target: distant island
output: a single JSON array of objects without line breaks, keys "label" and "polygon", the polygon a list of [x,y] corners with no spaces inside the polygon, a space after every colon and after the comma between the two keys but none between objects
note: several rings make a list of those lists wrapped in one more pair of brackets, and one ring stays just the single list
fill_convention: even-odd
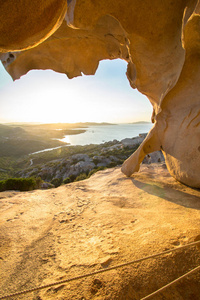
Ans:
[{"label": "distant island", "polygon": [[7,126],[20,126],[18,127],[35,126],[42,127],[53,128],[55,129],[59,127],[60,128],[66,128],[64,127],[71,128],[77,128],[91,126],[111,125],[118,125],[114,123],[104,122],[86,122],[68,123],[43,123],[25,122],[21,122],[23,123],[17,122],[10,122],[12,123],[8,123],[0,124],[0,125]]},{"label": "distant island", "polygon": [[139,122],[134,122],[128,124],[151,124],[151,122],[145,121],[137,121]]},{"label": "distant island", "polygon": [[76,125],[80,124],[80,126],[102,126],[107,125],[105,126],[110,125],[118,125],[114,123],[103,122],[97,123],[99,122],[82,122],[84,123],[81,122],[79,123],[75,123]]}]

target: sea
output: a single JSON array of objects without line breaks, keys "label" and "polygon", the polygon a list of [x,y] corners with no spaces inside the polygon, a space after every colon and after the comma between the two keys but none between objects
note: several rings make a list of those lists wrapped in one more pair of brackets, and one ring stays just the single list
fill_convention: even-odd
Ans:
[{"label": "sea", "polygon": [[142,133],[148,133],[148,131],[152,128],[153,124],[148,122],[143,122],[145,123],[140,122],[142,123],[125,124],[105,125],[100,125],[90,126],[86,128],[86,132],[84,133],[73,135],[67,135],[62,139],[59,140],[65,142],[71,145],[78,145],[99,144],[104,143],[110,141],[116,140],[120,141],[125,138],[132,138],[137,136]]},{"label": "sea", "polygon": [[79,129],[83,129],[87,130],[84,133],[72,135],[67,135],[63,138],[58,140],[67,143],[65,146],[61,146],[42,150],[31,153],[30,155],[39,153],[49,151],[63,147],[74,146],[83,145],[81,146],[92,144],[100,144],[111,141],[115,140],[120,141],[126,138],[132,138],[144,133],[148,133],[151,128],[152,128],[153,124],[149,122],[137,122],[139,123],[125,124],[117,124],[101,125],[89,126],[86,128],[75,128],[75,130]]}]

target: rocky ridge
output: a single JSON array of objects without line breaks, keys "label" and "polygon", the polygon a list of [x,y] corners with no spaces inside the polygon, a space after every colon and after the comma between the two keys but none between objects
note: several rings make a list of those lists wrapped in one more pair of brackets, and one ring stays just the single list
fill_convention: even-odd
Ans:
[{"label": "rocky ridge", "polygon": [[[126,138],[120,141],[114,140],[114,141],[103,144],[99,151],[91,154],[79,153],[71,155],[70,157],[64,158],[55,159],[43,164],[34,164],[34,155],[31,156],[31,166],[25,169],[18,172],[16,177],[21,177],[25,178],[34,176],[39,177],[46,182],[42,184],[42,188],[49,187],[53,187],[47,183],[50,183],[56,185],[60,185],[64,180],[68,179],[68,182],[72,181],[76,178],[81,174],[85,174],[88,175],[91,171],[121,165],[128,156],[130,152],[130,150],[127,155],[124,150],[129,150],[134,149],[139,146],[145,138],[146,134],[141,134],[137,137],[131,138]],[[164,158],[160,150],[159,151],[146,156],[143,163],[152,163],[164,161]]]}]

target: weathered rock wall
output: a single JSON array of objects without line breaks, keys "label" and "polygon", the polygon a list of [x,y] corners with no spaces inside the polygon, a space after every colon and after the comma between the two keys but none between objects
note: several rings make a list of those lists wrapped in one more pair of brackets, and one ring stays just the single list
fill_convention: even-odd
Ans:
[{"label": "weathered rock wall", "polygon": [[137,161],[141,162],[146,153],[161,149],[163,150],[168,168],[171,174],[180,181],[188,185],[199,188],[200,186],[200,88],[199,84],[200,76],[200,15],[193,15],[184,28],[184,47],[186,52],[184,65],[177,83],[168,93],[164,98],[160,105],[160,111],[156,116],[156,122],[153,128],[144,142],[132,157],[125,162],[122,170],[129,175],[138,170],[139,166]]},{"label": "weathered rock wall", "polygon": [[[66,7],[62,1],[58,1],[60,14],[57,22],[48,22],[51,29],[41,21],[42,30],[38,25],[37,33],[28,45],[26,36],[17,31],[12,34],[7,42],[7,47],[1,46],[1,58],[7,70],[15,80],[32,69],[52,69],[57,72],[65,73],[70,78],[83,74],[95,74],[99,60],[121,58],[128,62],[127,77],[132,87],[137,89],[148,97],[153,107],[152,121],[156,123],[142,145],[131,158],[127,160],[123,166],[122,171],[129,176],[138,169],[141,162],[146,154],[162,149],[164,153],[170,173],[183,183],[195,187],[200,187],[200,127],[199,116],[200,106],[198,77],[199,71],[200,27],[198,14],[200,5],[197,0],[181,0],[173,1],[169,0],[161,1],[157,0],[149,1],[130,0],[122,1],[89,1],[73,0],[68,2],[68,8],[62,25],[58,28],[63,16]],[[2,4],[2,19],[6,19],[5,24],[1,25],[0,32],[8,28],[9,20],[5,15],[7,7]],[[9,49],[16,50],[24,49],[24,40],[27,48],[39,44],[38,46],[27,51],[9,53]],[[33,7],[29,7],[30,19],[38,22],[38,15],[33,16]],[[26,26],[32,25],[32,21],[25,23],[26,34],[32,36],[28,31]],[[41,15],[47,8],[38,6]],[[46,4],[53,5],[55,1],[48,0]],[[54,21],[59,13],[55,10]],[[28,0],[23,2],[28,5]],[[16,23],[15,17],[12,24]],[[14,46],[11,41],[15,41]],[[50,35],[49,39],[45,40]]]}]

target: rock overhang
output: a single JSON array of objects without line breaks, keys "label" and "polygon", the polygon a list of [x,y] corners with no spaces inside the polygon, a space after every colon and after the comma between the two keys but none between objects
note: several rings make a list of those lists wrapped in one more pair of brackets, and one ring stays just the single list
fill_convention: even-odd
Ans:
[{"label": "rock overhang", "polygon": [[[137,89],[148,97],[153,107],[153,116],[154,126],[145,140],[131,158],[124,163],[122,170],[128,176],[139,169],[140,164],[145,155],[153,151],[162,149],[165,156],[168,168],[171,174],[180,181],[188,185],[200,188],[200,154],[199,150],[200,142],[200,105],[199,74],[200,26],[199,5],[197,0],[157,1],[148,1],[130,0],[114,2],[110,1],[96,1],[85,0],[61,1],[47,0],[43,6],[36,0],[31,5],[29,0],[21,1],[24,5],[22,10],[18,7],[14,12],[12,23],[18,26],[17,19],[27,11],[28,15],[22,31],[13,31],[9,40],[5,34],[11,25],[11,21],[6,17],[7,5],[13,1],[9,0],[6,5],[2,3],[2,23],[0,31],[4,33],[1,37],[6,41],[0,43],[2,52],[1,57],[7,70],[15,80],[32,69],[52,69],[57,72],[65,73],[70,78],[84,74],[88,75],[95,74],[99,60],[121,58],[127,62],[127,76],[131,86]],[[37,36],[26,30],[26,37],[23,29],[32,25],[33,21],[37,22]],[[38,9],[38,14],[33,14],[33,9],[36,5]],[[42,17],[38,23],[39,11]],[[48,21],[52,13],[52,22]],[[7,40],[7,46],[2,47]]]}]

